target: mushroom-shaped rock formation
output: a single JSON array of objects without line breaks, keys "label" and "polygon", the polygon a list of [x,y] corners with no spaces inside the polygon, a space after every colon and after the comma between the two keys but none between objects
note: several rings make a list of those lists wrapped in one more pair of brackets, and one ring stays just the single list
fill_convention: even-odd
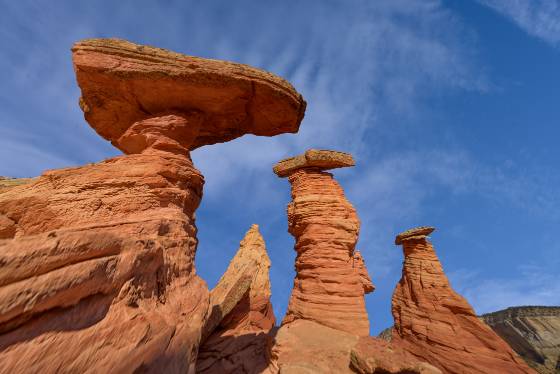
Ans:
[{"label": "mushroom-shaped rock formation", "polygon": [[[261,373],[268,365],[268,348],[271,343],[269,333],[274,326],[275,320],[270,299],[271,293],[269,275],[270,262],[263,239],[257,225],[253,225],[242,240],[238,252],[231,261],[228,268],[211,293],[212,315],[216,314],[223,317],[214,327],[211,335],[203,341],[199,351],[197,366],[197,373],[211,374],[240,373]],[[238,287],[239,280],[243,278],[250,274],[248,287]],[[226,301],[225,294],[241,295],[241,297]],[[209,319],[217,321],[218,317]],[[237,288],[235,292],[228,291]]]},{"label": "mushroom-shaped rock formation", "polygon": [[96,39],[79,42],[73,48],[74,67],[82,93],[81,105],[87,120],[97,132],[128,154],[81,167],[48,171],[32,182],[2,191],[0,197],[0,372],[96,372],[158,372],[175,373],[194,372],[199,344],[209,313],[210,296],[206,284],[195,274],[194,261],[197,243],[194,213],[201,201],[204,179],[192,163],[188,151],[203,145],[231,140],[244,134],[269,135],[297,131],[305,106],[301,96],[286,82],[267,73],[233,63],[189,57],[155,48],[139,46],[125,41]]},{"label": "mushroom-shaped rock formation", "polygon": [[329,327],[357,335],[369,336],[369,321],[365,306],[364,293],[373,289],[361,258],[355,261],[355,247],[358,236],[360,222],[355,210],[345,197],[343,190],[330,173],[323,171],[327,169],[355,165],[351,155],[339,152],[320,150],[309,150],[304,155],[279,162],[273,169],[276,174],[282,177],[287,177],[291,185],[292,200],[287,209],[289,225],[289,231],[296,239],[295,249],[297,253],[295,266],[296,276],[287,312],[282,324],[284,325],[298,319],[310,320]]},{"label": "mushroom-shaped rock formation", "polygon": [[487,326],[478,319],[469,303],[452,289],[432,246],[426,237],[435,229],[431,227],[421,227],[404,232],[396,237],[396,244],[402,244],[405,258],[401,278],[394,292],[392,302],[392,313],[395,320],[391,343],[436,366],[446,373],[533,373],[533,370],[528,367],[506,343]]},{"label": "mushroom-shaped rock formation", "polygon": [[157,48],[139,45],[118,39],[89,39],[76,43],[72,49],[74,65],[78,82],[82,92],[80,103],[86,119],[99,134],[127,153],[128,147],[119,140],[135,123],[143,119],[171,114],[183,116],[188,120],[191,131],[190,137],[185,137],[184,147],[192,149],[205,145],[229,141],[245,134],[270,136],[291,132],[297,132],[305,111],[306,103],[288,82],[269,73],[241,64],[188,56]]}]

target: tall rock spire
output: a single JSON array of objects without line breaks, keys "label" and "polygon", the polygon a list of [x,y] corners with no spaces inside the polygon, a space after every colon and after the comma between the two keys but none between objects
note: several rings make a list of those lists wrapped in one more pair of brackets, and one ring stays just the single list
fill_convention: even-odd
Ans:
[{"label": "tall rock spire", "polygon": [[[275,323],[275,319],[270,298],[271,292],[269,274],[270,262],[264,240],[258,229],[258,225],[254,224],[249,230],[240,244],[239,250],[231,261],[226,271],[210,294],[212,315],[209,319],[210,324],[209,329],[215,330],[203,341],[199,351],[196,372],[200,374],[225,373],[261,373],[268,365],[268,347],[273,339],[268,335]],[[243,282],[243,278],[247,278],[249,282]],[[219,318],[213,317],[214,313]]]},{"label": "tall rock spire", "polygon": [[434,231],[434,227],[418,227],[399,234],[394,242],[403,247],[404,257],[402,276],[394,292],[392,300],[392,312],[395,322],[392,334],[392,342],[397,346],[438,367],[447,373],[533,373],[532,369],[527,366],[508,345],[487,326],[478,319],[469,303],[452,289],[432,246],[427,236]]},{"label": "tall rock spire", "polygon": [[373,291],[373,287],[361,258],[355,251],[360,224],[356,211],[345,196],[343,190],[330,173],[324,171],[332,168],[354,166],[354,161],[351,155],[339,152],[329,151],[308,150],[305,154],[279,162],[274,168],[274,172],[281,177],[287,177],[291,185],[292,200],[287,209],[289,225],[289,231],[296,239],[295,249],[297,253],[295,266],[296,276],[287,312],[282,324],[286,324],[299,319],[310,320],[326,326],[361,336],[369,335],[369,321],[365,306],[364,293]]}]

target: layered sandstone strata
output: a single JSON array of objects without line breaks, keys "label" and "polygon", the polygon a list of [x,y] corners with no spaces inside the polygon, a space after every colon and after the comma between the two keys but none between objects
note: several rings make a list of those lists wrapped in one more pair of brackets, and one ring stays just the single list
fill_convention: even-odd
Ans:
[{"label": "layered sandstone strata", "polygon": [[312,321],[335,329],[362,336],[369,336],[369,321],[365,306],[364,294],[374,290],[360,255],[355,258],[355,247],[358,236],[360,223],[355,210],[345,196],[342,188],[326,170],[337,167],[353,166],[354,162],[351,155],[340,152],[309,150],[303,155],[279,162],[274,168],[274,172],[281,177],[287,177],[291,185],[292,200],[287,209],[289,225],[289,231],[296,239],[295,249],[297,253],[295,266],[296,276],[287,312],[282,326],[299,319]]},{"label": "layered sandstone strata", "polygon": [[[228,268],[211,293],[211,300],[225,300],[218,303],[211,303],[214,307],[212,313],[217,313],[224,316],[208,338],[204,340],[200,348],[197,363],[197,373],[217,374],[234,373],[261,373],[268,365],[268,352],[271,341],[269,334],[275,323],[275,319],[270,298],[271,293],[269,276],[270,260],[267,253],[264,240],[259,231],[257,225],[253,225],[241,242],[237,253],[230,263]],[[222,295],[232,293],[226,290],[232,288],[238,288],[236,294],[244,293],[232,307],[232,303],[227,303]],[[249,274],[249,284],[247,288],[236,286]]]},{"label": "layered sandstone strata", "polygon": [[560,307],[540,306],[520,306],[482,315],[481,319],[487,324],[500,336],[532,367],[538,372],[544,374],[552,374],[560,372]]},{"label": "layered sandstone strata", "polygon": [[396,237],[396,245],[402,244],[405,258],[403,266],[402,277],[394,292],[392,302],[392,312],[395,322],[393,329],[391,343],[436,366],[446,373],[533,373],[533,370],[528,367],[506,343],[487,326],[478,319],[468,302],[452,289],[432,246],[427,237],[434,229],[430,227],[421,227],[404,232]]},{"label": "layered sandstone strata", "polygon": [[77,43],[73,49],[74,67],[82,94],[81,103],[86,119],[95,130],[127,154],[83,167],[48,171],[32,182],[0,193],[0,309],[0,369],[1,373],[38,372],[194,372],[198,346],[208,319],[210,298],[206,284],[195,274],[194,261],[197,243],[194,213],[200,202],[204,180],[192,162],[188,151],[203,145],[226,141],[247,133],[272,136],[280,133],[297,131],[306,105],[301,96],[284,80],[243,65],[195,58],[119,40],[95,39]]}]

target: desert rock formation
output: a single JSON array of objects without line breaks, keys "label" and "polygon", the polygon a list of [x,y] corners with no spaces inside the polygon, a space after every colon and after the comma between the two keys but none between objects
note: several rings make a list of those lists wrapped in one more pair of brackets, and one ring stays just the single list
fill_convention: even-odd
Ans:
[{"label": "desert rock formation", "polygon": [[[274,325],[275,320],[270,299],[271,292],[269,276],[270,260],[266,251],[265,243],[258,229],[258,225],[253,225],[241,242],[237,253],[230,263],[228,268],[211,293],[212,314],[224,315],[217,327],[212,327],[213,332],[208,338],[204,340],[200,348],[197,363],[197,373],[214,373],[218,374],[233,373],[261,373],[268,365],[268,351],[272,340],[269,334]],[[236,304],[225,302],[226,298],[221,295],[231,294],[229,288],[237,288],[236,295],[242,294]],[[249,282],[247,287],[240,280],[248,278]]]},{"label": "desert rock formation", "polygon": [[355,210],[345,197],[343,190],[334,179],[332,174],[325,171],[336,167],[354,166],[354,161],[351,155],[340,152],[312,150],[308,150],[305,154],[279,162],[274,168],[274,172],[281,177],[287,177],[291,185],[292,200],[287,208],[289,231],[296,239],[295,249],[297,253],[295,268],[296,276],[287,312],[282,324],[284,325],[298,319],[313,321],[328,327],[361,336],[369,336],[369,321],[365,306],[364,293],[373,289],[361,257],[355,262],[354,254],[360,223]]},{"label": "desert rock formation", "polygon": [[271,366],[268,372],[274,373],[291,374],[345,373],[376,374],[441,374],[440,370],[431,365],[421,362],[410,354],[400,349],[396,349],[390,344],[379,339],[364,336],[360,337],[350,333],[328,327],[309,320],[298,319],[284,325],[277,331],[271,353]]},{"label": "desert rock formation", "polygon": [[194,372],[198,347],[209,313],[210,296],[206,284],[195,274],[194,261],[197,244],[194,214],[201,200],[204,178],[191,162],[189,151],[199,146],[227,141],[248,133],[268,136],[297,131],[305,109],[305,101],[287,82],[270,74],[239,64],[191,57],[113,39],[91,39],[74,44],[73,51],[74,68],[82,94],[80,103],[89,124],[101,135],[127,154],[83,167],[47,171],[33,182],[11,188],[0,193],[0,335],[0,373],[41,372]]},{"label": "desert rock formation", "polygon": [[481,319],[487,324],[500,336],[532,367],[541,374],[549,374],[560,373],[560,307],[534,306],[524,306],[522,307],[513,307],[499,311],[482,315]]},{"label": "desert rock formation", "polygon": [[392,302],[392,313],[395,320],[391,343],[436,366],[446,373],[529,373],[533,372],[502,339],[478,319],[468,302],[452,289],[432,246],[427,237],[434,229],[430,227],[418,227],[398,235],[395,241],[397,245],[402,244],[405,258],[403,266],[402,277],[394,292]]}]

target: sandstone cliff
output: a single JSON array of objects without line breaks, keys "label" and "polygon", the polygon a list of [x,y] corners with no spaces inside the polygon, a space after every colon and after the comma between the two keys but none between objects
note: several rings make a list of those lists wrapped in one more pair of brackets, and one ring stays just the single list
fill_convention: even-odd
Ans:
[{"label": "sandstone cliff", "polygon": [[530,306],[508,308],[500,311],[482,315],[481,319],[487,324],[499,335],[532,367],[537,371],[544,374],[560,373],[560,307]]},{"label": "sandstone cliff", "polygon": [[392,332],[391,343],[436,366],[446,373],[529,373],[533,372],[504,341],[487,326],[478,319],[468,302],[452,289],[432,246],[427,237],[434,229],[430,227],[419,227],[405,232],[397,236],[395,243],[403,246],[404,258],[402,277],[394,292],[392,302],[392,311],[395,322]]},{"label": "sandstone cliff", "polygon": [[93,39],[77,43],[73,49],[74,68],[82,94],[80,101],[86,120],[102,136],[127,154],[83,167],[47,171],[34,181],[0,193],[0,348],[0,373],[53,372],[158,372],[175,373],[194,372],[199,343],[209,316],[210,297],[206,284],[195,274],[194,261],[197,244],[194,214],[201,200],[204,179],[192,163],[189,151],[200,146],[227,141],[248,133],[268,136],[297,131],[305,109],[305,101],[287,82],[270,74],[239,64],[191,57],[119,40]]}]

